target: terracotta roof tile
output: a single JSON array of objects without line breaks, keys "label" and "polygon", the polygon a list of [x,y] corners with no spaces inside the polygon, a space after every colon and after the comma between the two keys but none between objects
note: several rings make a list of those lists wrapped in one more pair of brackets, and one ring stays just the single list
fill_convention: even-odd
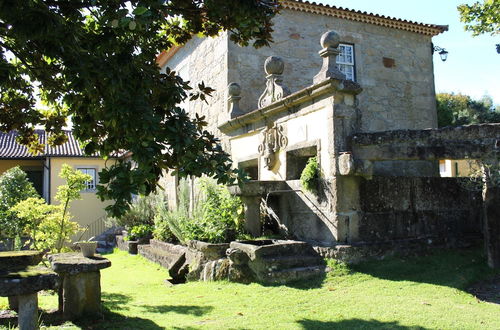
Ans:
[{"label": "terracotta roof tile", "polygon": [[19,144],[16,140],[18,134],[15,130],[8,133],[0,132],[0,158],[29,158],[58,157],[96,157],[99,155],[95,154],[90,156],[85,155],[83,150],[80,144],[73,135],[71,131],[65,131],[66,136],[68,137],[68,141],[62,145],[53,147],[49,146],[46,143],[48,134],[42,130],[36,130],[35,132],[39,137],[39,141],[45,145],[45,151],[41,154],[35,155],[31,154],[25,146]]},{"label": "terracotta roof tile", "polygon": [[427,35],[436,35],[448,30],[448,25],[440,25],[420,23],[367,12],[358,10],[353,10],[341,7],[302,0],[281,0],[280,2],[283,8],[299,11],[321,14],[334,17],[378,25],[414,32]]}]

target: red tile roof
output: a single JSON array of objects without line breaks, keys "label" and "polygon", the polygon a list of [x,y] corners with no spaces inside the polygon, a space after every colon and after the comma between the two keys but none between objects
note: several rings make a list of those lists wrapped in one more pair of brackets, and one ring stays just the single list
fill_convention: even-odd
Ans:
[{"label": "red tile roof", "polygon": [[46,144],[48,133],[42,130],[35,130],[35,133],[38,134],[40,143],[45,144],[45,149],[43,153],[35,155],[30,153],[27,148],[16,141],[16,137],[18,136],[18,132],[14,131],[7,133],[0,132],[0,158],[17,159],[25,158],[28,159],[32,159],[48,157],[98,157],[97,153],[91,156],[85,155],[80,143],[76,140],[71,131],[66,131],[64,132],[68,138],[67,142],[62,145],[53,147]]},{"label": "red tile roof", "polygon": [[281,0],[280,3],[283,8],[299,11],[314,13],[350,20],[356,21],[393,28],[414,32],[427,35],[436,35],[448,30],[448,25],[440,25],[420,23],[367,12],[365,11],[355,10],[303,0]]}]

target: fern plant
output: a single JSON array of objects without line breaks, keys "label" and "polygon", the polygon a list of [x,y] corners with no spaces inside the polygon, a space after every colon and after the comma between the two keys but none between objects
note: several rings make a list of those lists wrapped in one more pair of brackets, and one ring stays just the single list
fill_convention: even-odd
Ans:
[{"label": "fern plant", "polygon": [[301,174],[300,180],[303,188],[308,191],[313,192],[317,191],[317,182],[319,178],[319,165],[316,157],[309,158],[305,167]]}]

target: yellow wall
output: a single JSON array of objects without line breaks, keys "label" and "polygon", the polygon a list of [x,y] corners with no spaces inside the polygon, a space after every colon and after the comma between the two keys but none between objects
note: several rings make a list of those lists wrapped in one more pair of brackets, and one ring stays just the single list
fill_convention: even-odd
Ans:
[{"label": "yellow wall", "polygon": [[20,159],[16,160],[0,160],[0,174],[4,173],[6,171],[11,168],[16,166],[20,166],[21,168],[25,167],[29,168],[30,167],[36,167],[43,168],[43,160],[27,160]]},{"label": "yellow wall", "polygon": [[465,159],[463,160],[451,160],[448,159],[444,160],[440,160],[440,177],[464,177],[476,175],[480,170],[480,163],[476,160]]},{"label": "yellow wall", "polygon": [[[82,226],[89,224],[106,215],[105,207],[112,202],[101,202],[94,192],[82,192],[81,194],[82,200],[73,201],[70,206],[70,212],[73,216],[73,221],[78,222]],[[105,167],[105,160],[97,158],[51,158],[50,161],[50,190],[51,188],[50,197],[51,204],[55,204],[56,202],[54,198],[57,191],[57,186],[65,184],[65,180],[59,177],[62,165],[66,163],[74,168],[83,167],[96,168],[97,172],[98,172]],[[113,160],[108,160],[108,165],[112,164]],[[99,183],[98,173],[97,176],[97,183]]]}]

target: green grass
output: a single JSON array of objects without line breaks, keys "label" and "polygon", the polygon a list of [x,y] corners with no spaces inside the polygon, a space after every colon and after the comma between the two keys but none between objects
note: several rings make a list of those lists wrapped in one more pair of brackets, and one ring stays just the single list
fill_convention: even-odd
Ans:
[{"label": "green grass", "polygon": [[[119,251],[108,256],[114,266],[103,271],[101,279],[105,311],[103,319],[59,324],[44,317],[43,324],[49,328],[118,329],[351,329],[500,329],[500,304],[481,302],[463,290],[475,281],[490,277],[495,274],[485,266],[485,262],[478,250],[441,251],[429,256],[390,259],[365,263],[351,267],[332,261],[328,263],[334,270],[324,278],[287,286],[265,286],[258,284],[245,285],[226,282],[203,283],[199,282],[170,286],[163,284],[168,275],[165,270],[139,256],[132,256]],[[44,295],[40,297],[40,306],[45,309],[55,308],[57,304],[56,296]],[[7,303],[6,298],[0,298],[0,309],[5,308]]]}]

